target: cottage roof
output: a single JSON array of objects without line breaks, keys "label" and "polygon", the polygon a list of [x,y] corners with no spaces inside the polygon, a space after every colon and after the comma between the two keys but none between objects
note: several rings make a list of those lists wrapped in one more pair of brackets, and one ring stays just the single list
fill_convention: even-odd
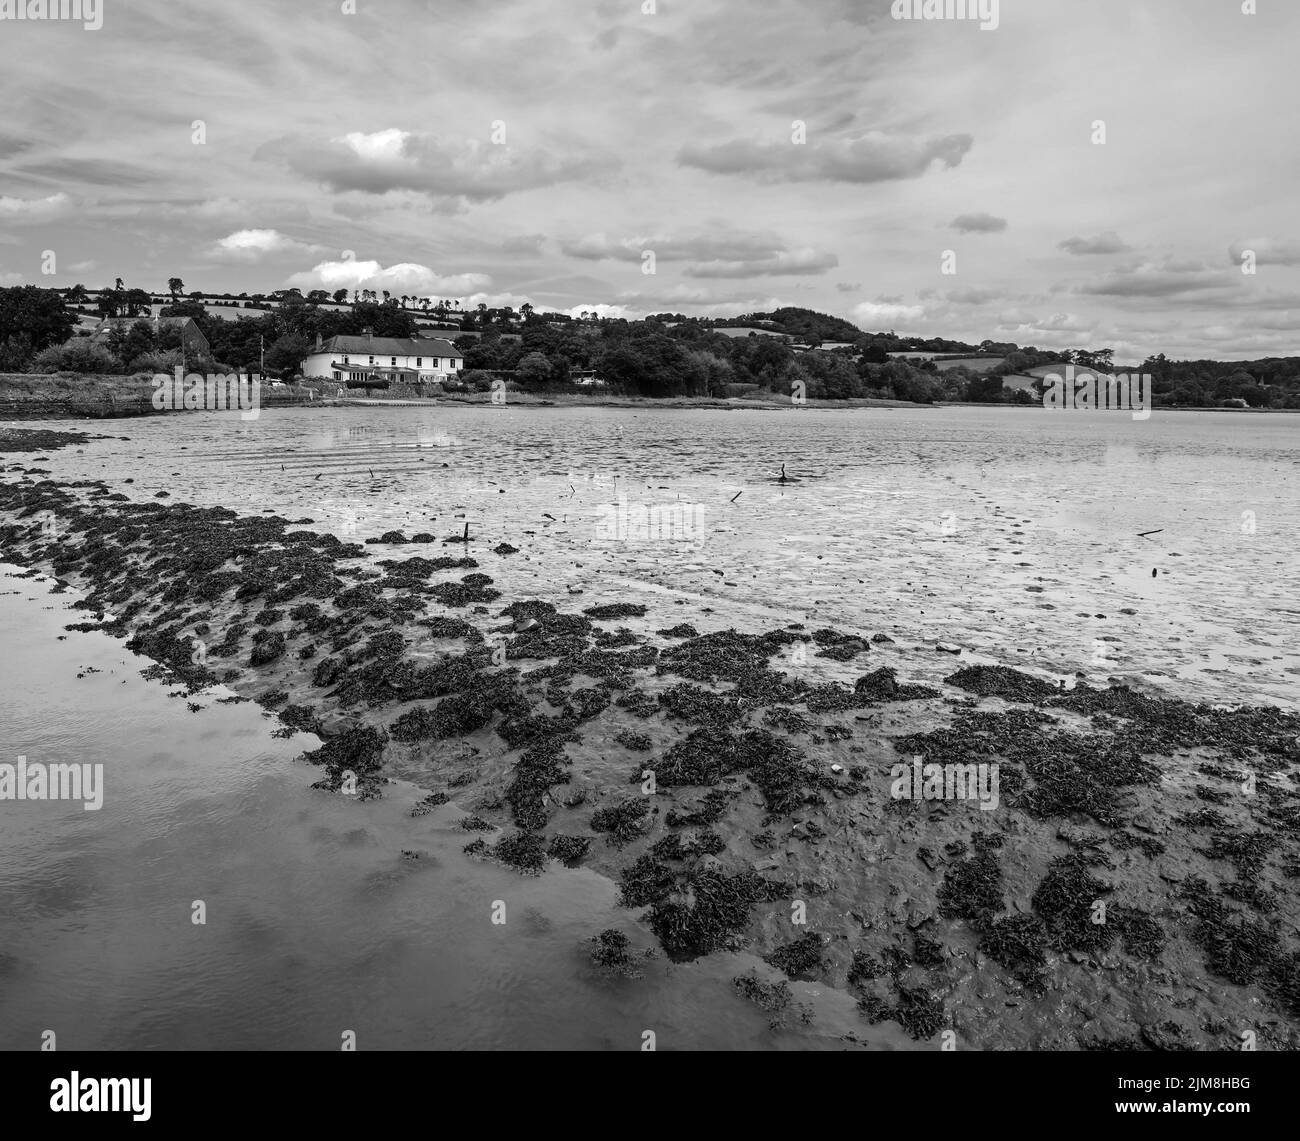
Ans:
[{"label": "cottage roof", "polygon": [[384,356],[419,356],[463,358],[463,354],[448,341],[441,338],[414,338],[410,339],[375,337],[364,335],[339,335],[331,338],[322,346],[321,352]]}]

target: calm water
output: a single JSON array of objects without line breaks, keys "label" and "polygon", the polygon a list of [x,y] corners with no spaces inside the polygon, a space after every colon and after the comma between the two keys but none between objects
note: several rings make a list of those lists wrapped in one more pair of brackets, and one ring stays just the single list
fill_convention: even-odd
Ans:
[{"label": "calm water", "polygon": [[[751,955],[725,955],[687,966],[649,959],[642,980],[604,979],[590,966],[584,941],[601,928],[619,927],[642,949],[655,943],[630,912],[616,906],[617,886],[590,871],[561,869],[535,879],[463,857],[462,811],[449,805],[414,820],[407,813],[423,793],[408,785],[390,786],[383,800],[362,804],[307,788],[320,771],[293,760],[315,737],[278,740],[257,705],[215,705],[216,690],[192,713],[177,691],[139,677],[140,662],[104,634],[73,634],[58,643],[63,624],[81,617],[38,581],[0,578],[0,717],[8,760],[103,763],[105,802],[97,813],[67,802],[0,802],[0,1049],[38,1049],[45,1030],[54,1030],[59,1049],[339,1049],[344,1030],[356,1032],[358,1049],[640,1049],[644,1030],[655,1032],[657,1049],[843,1049],[839,1036],[853,1032],[876,1049],[915,1048],[896,1028],[865,1025],[847,993],[796,983],[793,990],[816,1011],[812,1026],[774,1035],[757,1009],[731,993],[730,978],[752,969],[781,977]],[[190,922],[195,900],[206,906],[206,924]],[[505,924],[491,923],[495,901],[505,904]]]},{"label": "calm water", "polygon": [[[1300,589],[1295,548],[1300,417],[1157,413],[1150,420],[1006,410],[730,412],[512,408],[508,406],[266,412],[258,422],[195,415],[77,425],[113,437],[42,461],[57,479],[102,478],[143,502],[165,489],[174,500],[274,512],[358,539],[395,527],[445,536],[470,523],[475,553],[509,599],[540,596],[568,606],[643,600],[649,629],[678,622],[757,630],[796,621],[892,635],[901,644],[958,643],[969,657],[1065,675],[1147,680],[1179,694],[1216,702],[1265,701],[1298,707]],[[615,885],[589,871],[554,871],[536,880],[466,860],[455,806],[412,820],[413,786],[391,786],[383,801],[362,805],[307,789],[318,773],[293,759],[316,739],[279,740],[256,705],[219,705],[206,693],[193,713],[173,690],[137,676],[141,664],[102,634],[57,635],[79,615],[41,582],[0,577],[0,716],[10,757],[105,764],[105,808],[0,801],[0,1048],[35,1048],[48,1028],[64,1048],[337,1048],[344,1030],[357,1031],[359,1047],[640,1048],[642,1031],[655,1030],[660,1048],[841,1046],[850,1031],[876,1048],[910,1048],[892,1025],[867,1026],[844,993],[794,984],[818,1014],[812,1028],[772,1035],[760,1013],[731,994],[726,982],[757,960],[727,955],[685,967],[649,960],[643,980],[603,980],[587,964],[581,941],[601,927],[621,927],[639,948],[654,942],[632,913],[617,909]],[[669,535],[610,537],[607,521],[626,509],[688,506]],[[951,656],[915,654],[900,674],[924,681],[952,670]],[[509,559],[487,553],[501,540],[522,548]],[[207,924],[190,923],[192,901],[205,901]],[[507,923],[491,923],[493,901],[505,901]],[[798,483],[774,483],[782,463]]]}]

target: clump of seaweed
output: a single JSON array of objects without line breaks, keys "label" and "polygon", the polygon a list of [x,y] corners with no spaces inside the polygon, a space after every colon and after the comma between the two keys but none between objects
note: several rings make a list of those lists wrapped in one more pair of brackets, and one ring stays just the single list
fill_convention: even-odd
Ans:
[{"label": "clump of seaweed", "polygon": [[639,836],[643,830],[646,817],[650,814],[650,804],[645,797],[630,797],[615,804],[600,808],[592,815],[591,824],[593,831],[609,834],[611,842],[619,845],[627,843]]},{"label": "clump of seaweed", "polygon": [[1048,934],[1047,926],[1039,916],[1030,913],[994,918],[984,928],[979,945],[980,950],[1009,971],[1016,979],[1032,987],[1041,986],[1043,982]]},{"label": "clump of seaweed", "polygon": [[516,832],[505,837],[492,848],[494,858],[506,865],[528,873],[539,873],[545,868],[547,856],[543,838],[535,833],[527,832]]},{"label": "clump of seaweed", "polygon": [[756,970],[751,969],[746,974],[733,978],[732,983],[738,994],[754,1003],[762,1010],[772,1016],[769,1022],[769,1029],[776,1031],[789,1027],[789,1015],[794,1014],[801,1024],[812,1023],[814,1015],[811,1007],[803,1003],[796,1003],[789,984],[783,980],[769,982],[759,978]]},{"label": "clump of seaweed", "polygon": [[615,929],[605,929],[590,940],[590,953],[591,961],[609,976],[636,979],[643,977],[643,973],[637,969],[635,961],[631,953],[631,944],[626,934]]},{"label": "clump of seaweed", "polygon": [[646,607],[640,604],[616,603],[588,608],[582,612],[588,617],[597,620],[630,617],[643,617],[646,612]]},{"label": "clump of seaweed", "polygon": [[948,918],[962,918],[986,924],[995,914],[1004,910],[1002,871],[996,858],[990,850],[978,850],[976,854],[948,867],[937,893],[940,914]]},{"label": "clump of seaweed", "polygon": [[768,886],[755,872],[745,871],[730,876],[717,869],[696,867],[689,872],[678,893],[652,903],[649,915],[649,924],[670,957],[678,962],[693,959],[726,947],[747,925],[752,904],[766,897]]},{"label": "clump of seaweed", "polygon": [[541,829],[549,818],[550,790],[553,786],[570,782],[570,775],[563,765],[567,760],[561,741],[553,737],[542,739],[525,750],[516,764],[511,782],[505,791],[505,799],[510,806],[515,823],[522,829]]},{"label": "clump of seaweed", "polygon": [[557,833],[552,836],[548,851],[550,856],[572,866],[581,861],[587,854],[593,840],[589,837],[581,837]]},{"label": "clump of seaweed", "polygon": [[981,696],[991,696],[1019,702],[1033,702],[1054,696],[1058,691],[1054,685],[1017,670],[1001,666],[981,666],[966,667],[943,679],[944,683]]},{"label": "clump of seaweed", "polygon": [[665,824],[670,827],[689,826],[702,826],[714,823],[722,817],[731,798],[724,789],[711,789],[702,799],[696,807],[684,813],[672,808],[665,816]]},{"label": "clump of seaweed", "polygon": [[1036,912],[1043,918],[1048,930],[1048,944],[1057,951],[1076,950],[1087,953],[1102,953],[1114,942],[1116,927],[1095,917],[1101,914],[1096,906],[1113,887],[1092,876],[1088,869],[1090,861],[1086,855],[1074,853],[1054,859],[1047,873],[1034,891],[1031,902]]},{"label": "clump of seaweed", "polygon": [[371,726],[361,726],[348,729],[326,740],[320,748],[305,753],[303,759],[313,764],[325,766],[327,777],[311,786],[338,792],[349,775],[355,777],[358,795],[364,799],[378,796],[383,753],[388,738],[386,733]]},{"label": "clump of seaweed", "polygon": [[411,817],[419,817],[431,813],[436,807],[448,803],[451,798],[444,792],[434,792],[425,797],[413,807],[410,813]]},{"label": "clump of seaweed", "polygon": [[814,978],[821,971],[824,946],[823,937],[813,932],[807,932],[800,937],[779,947],[763,958],[771,965],[781,970],[791,978]]}]

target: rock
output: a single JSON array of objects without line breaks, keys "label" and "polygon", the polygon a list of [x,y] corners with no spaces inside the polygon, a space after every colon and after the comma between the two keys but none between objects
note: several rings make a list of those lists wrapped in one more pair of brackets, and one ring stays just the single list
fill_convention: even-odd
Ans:
[{"label": "rock", "polygon": [[942,642],[938,642],[935,647],[936,651],[958,655],[962,653],[962,649],[949,643]]}]

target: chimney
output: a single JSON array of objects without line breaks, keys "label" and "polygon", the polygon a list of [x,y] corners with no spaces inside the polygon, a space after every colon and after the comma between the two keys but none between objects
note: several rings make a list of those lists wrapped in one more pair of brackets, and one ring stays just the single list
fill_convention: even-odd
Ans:
[{"label": "chimney", "polygon": [[364,331],[367,337],[368,343],[373,348],[373,327],[366,327]]},{"label": "chimney", "polygon": [[316,335],[315,344],[315,353],[321,353],[323,346],[322,335],[319,331]]}]

